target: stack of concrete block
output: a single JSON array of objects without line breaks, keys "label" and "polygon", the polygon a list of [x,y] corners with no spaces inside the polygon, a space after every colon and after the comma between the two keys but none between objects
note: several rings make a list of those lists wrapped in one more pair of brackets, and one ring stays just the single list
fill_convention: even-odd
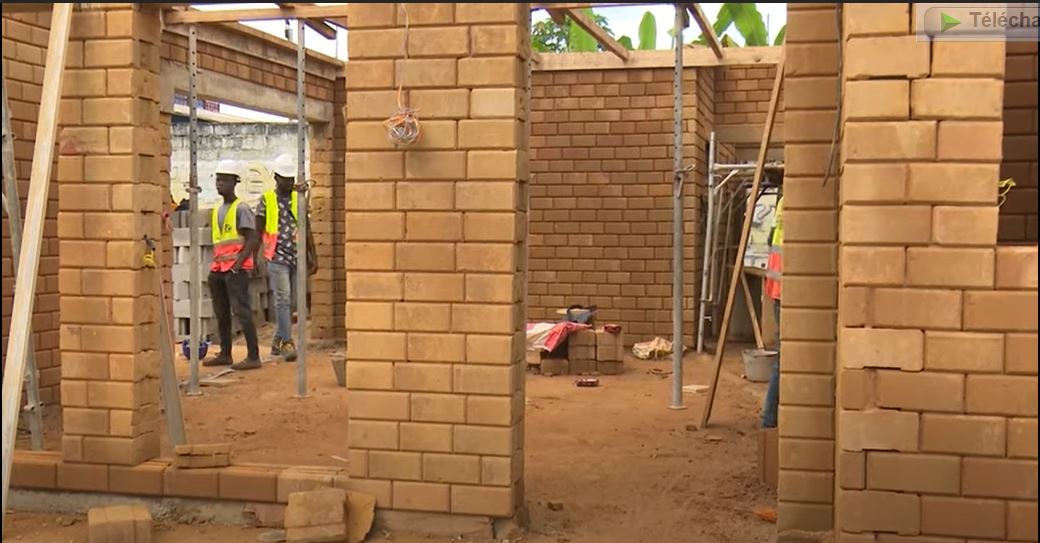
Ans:
[{"label": "stack of concrete block", "polygon": [[568,336],[568,349],[569,373],[574,374],[589,374],[597,371],[596,366],[596,337],[592,329],[581,330]]},{"label": "stack of concrete block", "polygon": [[126,505],[100,508],[93,508],[88,511],[88,535],[89,543],[150,543],[152,539],[151,515],[147,507],[140,505]]},{"label": "stack of concrete block", "polygon": [[[585,375],[592,374],[615,375],[623,371],[624,343],[623,336],[620,332],[612,333],[601,328],[576,331],[567,337],[567,358],[541,358],[535,362],[532,357],[528,359],[528,366],[537,367],[537,371],[543,375]],[[541,353],[534,353],[535,357]]]},{"label": "stack of concrete block", "polygon": [[[176,322],[174,331],[179,341],[187,338],[190,330],[190,242],[189,213],[185,211],[174,212],[173,246],[174,250],[172,268],[173,292],[173,311]],[[212,260],[212,236],[210,226],[211,209],[199,211],[200,224],[198,237],[200,248],[200,300],[199,311],[201,331],[199,337],[217,340],[218,329],[207,280],[209,273],[209,264]],[[266,276],[262,274],[251,278],[250,288],[254,322],[267,322],[270,308]],[[240,322],[232,318],[232,333],[236,335],[241,332]]]},{"label": "stack of concrete block", "polygon": [[597,371],[606,375],[614,375],[623,372],[624,349],[623,336],[621,332],[613,333],[601,328],[595,331],[595,353]]},{"label": "stack of concrete block", "polygon": [[347,539],[347,495],[345,490],[336,488],[325,488],[321,489],[290,493],[285,514],[286,537],[289,543],[314,543],[341,542]]},{"label": "stack of concrete block", "polygon": [[174,449],[173,467],[178,468],[206,468],[225,467],[230,465],[230,443],[225,443],[212,444],[178,445]]}]

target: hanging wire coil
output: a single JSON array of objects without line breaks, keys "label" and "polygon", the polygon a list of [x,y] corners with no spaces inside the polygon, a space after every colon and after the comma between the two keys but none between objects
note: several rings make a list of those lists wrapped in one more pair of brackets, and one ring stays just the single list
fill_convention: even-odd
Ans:
[{"label": "hanging wire coil", "polygon": [[404,17],[403,59],[398,70],[397,104],[398,111],[384,122],[391,142],[398,145],[409,145],[418,141],[421,135],[421,128],[416,109],[409,107],[404,98],[403,88],[405,69],[408,59],[408,48],[409,26],[407,9],[404,3],[399,4]]}]

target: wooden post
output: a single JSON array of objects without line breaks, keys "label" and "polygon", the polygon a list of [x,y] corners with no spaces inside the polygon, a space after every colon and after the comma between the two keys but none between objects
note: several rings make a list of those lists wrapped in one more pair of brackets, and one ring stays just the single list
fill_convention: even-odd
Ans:
[{"label": "wooden post", "polygon": [[32,319],[40,257],[57,132],[59,108],[62,91],[73,4],[69,3],[56,3],[53,8],[31,172],[20,262],[16,274],[13,305],[8,343],[6,367],[3,377],[2,413],[3,421],[3,486],[2,505],[5,517],[8,504],[8,495],[14,445],[27,357],[30,347],[30,325]]},{"label": "wooden post", "polygon": [[760,148],[758,155],[747,208],[745,214],[741,234],[736,253],[720,330],[713,362],[712,375],[701,421],[700,427],[705,428],[709,422],[723,357],[725,351],[726,341],[738,284],[743,274],[743,260],[749,238],[754,206],[760,186],[781,90],[783,85],[783,77],[785,60],[782,55],[776,67],[776,74]]},{"label": "wooden post", "polygon": [[764,348],[764,344],[758,315],[755,309],[754,304],[747,280],[743,270],[740,275],[740,280],[747,308],[752,326],[757,348],[761,350]]}]

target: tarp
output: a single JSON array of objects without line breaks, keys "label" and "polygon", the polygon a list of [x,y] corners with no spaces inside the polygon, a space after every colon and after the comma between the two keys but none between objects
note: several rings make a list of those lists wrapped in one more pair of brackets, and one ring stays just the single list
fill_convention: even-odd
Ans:
[{"label": "tarp", "polygon": [[527,323],[527,350],[542,350],[550,352],[556,349],[566,338],[570,334],[583,329],[591,329],[590,325],[571,322],[561,322],[557,323],[539,322],[539,323]]}]

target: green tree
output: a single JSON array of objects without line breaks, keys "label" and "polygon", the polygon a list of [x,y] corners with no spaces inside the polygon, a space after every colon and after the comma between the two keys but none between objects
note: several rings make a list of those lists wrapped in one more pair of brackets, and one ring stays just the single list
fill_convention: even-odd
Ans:
[{"label": "green tree", "polygon": [[[560,25],[549,19],[534,23],[532,30],[532,48],[537,51],[550,53],[571,52],[590,52],[602,50],[594,38],[568,18],[564,25]],[[583,12],[610,35],[614,36],[607,19],[604,15],[594,13],[590,8],[585,8]]]},{"label": "green tree", "polygon": [[[727,2],[722,5],[715,21],[712,26],[723,47],[734,47],[739,45],[725,33],[732,27],[736,28],[737,33],[742,37],[745,46],[769,46],[768,33],[764,20],[755,3]],[[786,24],[778,33],[773,45],[782,45],[786,32]],[[707,38],[701,34],[690,43],[707,46]]]}]

